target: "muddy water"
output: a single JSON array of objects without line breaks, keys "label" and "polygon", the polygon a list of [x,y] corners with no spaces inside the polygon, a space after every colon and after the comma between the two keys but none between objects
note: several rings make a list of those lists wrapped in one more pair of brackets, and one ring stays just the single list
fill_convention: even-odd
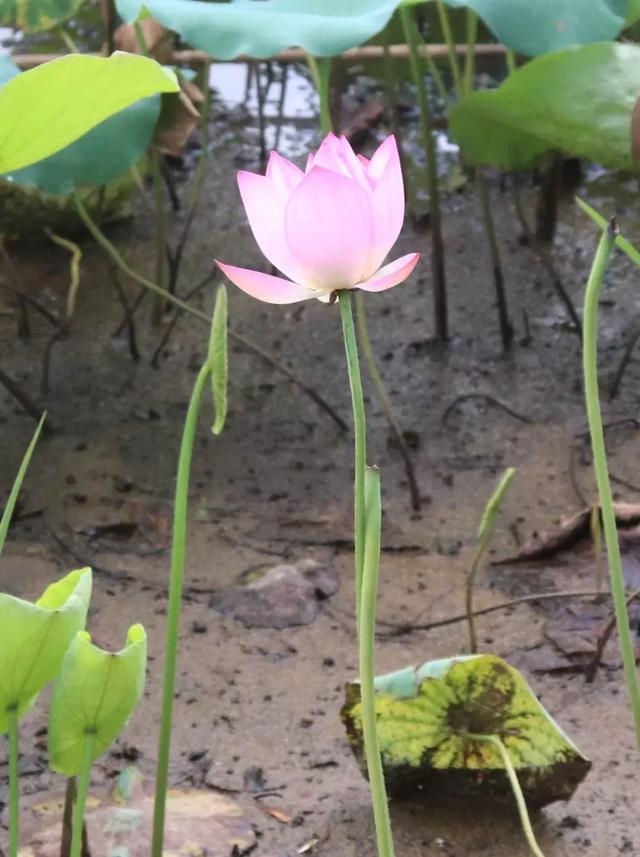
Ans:
[{"label": "muddy water", "polygon": [[[261,834],[257,854],[290,854],[315,839],[315,854],[373,854],[372,819],[364,783],[351,756],[338,715],[345,684],[356,672],[350,539],[351,444],[306,395],[252,355],[232,348],[229,428],[215,441],[208,430],[212,414],[206,408],[195,459],[172,771],[172,781],[232,790]],[[492,190],[517,344],[509,356],[501,354],[488,261],[475,197],[468,190],[449,199],[446,208],[447,269],[450,287],[452,343],[444,353],[433,346],[428,251],[411,283],[367,300],[372,339],[400,420],[416,441],[413,456],[424,500],[422,513],[411,513],[402,464],[370,385],[366,388],[370,418],[369,459],[381,467],[385,506],[380,611],[383,622],[423,622],[461,612],[463,577],[470,564],[480,510],[504,466],[519,469],[496,535],[495,556],[513,552],[517,542],[581,507],[569,475],[573,436],[585,429],[578,345],[547,277],[528,248],[520,246],[510,196]],[[70,567],[90,562],[97,571],[90,627],[100,645],[118,647],[132,621],[146,624],[152,659],[144,702],[116,750],[136,748],[142,770],[153,771],[165,617],[168,558],[166,540],[178,444],[188,396],[206,349],[206,329],[196,321],[182,321],[164,350],[158,371],[148,365],[161,333],[141,311],[138,329],[141,362],[131,362],[125,339],[112,336],[121,316],[109,267],[94,247],[85,244],[78,309],[71,335],[53,348],[50,393],[44,398],[55,433],[42,441],[25,487],[20,518],[0,564],[0,588],[29,598]],[[529,675],[536,692],[595,765],[570,804],[550,807],[535,819],[536,832],[546,856],[635,854],[639,851],[637,758],[620,670],[614,663],[589,686],[579,674]],[[209,608],[210,591],[253,567],[309,556],[335,563],[343,582],[313,625],[287,630],[248,630]],[[257,304],[233,289],[230,294],[232,325],[313,383],[347,420],[349,403],[337,312],[317,303],[281,308]],[[204,201],[180,286],[184,291],[210,268],[213,255],[246,266],[262,264],[239,208],[233,176],[241,154],[243,167],[257,168],[257,141],[231,121],[218,127]],[[528,853],[514,816],[507,811],[399,801],[392,806],[398,854],[522,857]],[[618,255],[602,305],[602,379],[609,378],[637,314],[637,273]],[[41,356],[52,330],[35,314],[31,341],[18,341],[9,292],[1,291],[0,363],[37,396]],[[548,615],[538,607],[523,606],[478,620],[482,647],[508,658],[541,643]],[[379,640],[379,671],[459,652],[467,642],[463,625],[452,626]],[[62,310],[67,290],[67,258],[55,248],[14,248],[24,285],[51,309]],[[571,206],[565,206],[558,241],[557,266],[570,293],[579,303],[594,243],[593,231]],[[0,393],[1,483],[8,486],[32,426],[4,392]],[[152,271],[152,227],[143,215],[111,233],[133,266]],[[611,435],[612,469],[630,485],[640,485],[636,430]],[[592,200],[630,220],[635,188],[600,180],[586,188]],[[541,587],[590,588],[591,570],[566,563],[541,568]],[[619,399],[604,406],[608,421],[637,415],[640,359],[629,368]],[[478,605],[495,603],[522,585],[505,575],[480,575]],[[262,802],[243,789],[243,772],[257,765],[277,795]],[[39,767],[30,743],[45,721],[41,706],[25,720],[23,745],[30,771]],[[444,422],[447,407],[469,392],[492,396],[529,421],[517,420],[486,400],[464,400]],[[95,785],[107,782],[126,762],[112,753],[95,766]],[[594,497],[589,463],[578,455],[573,475],[585,497]],[[396,251],[427,250],[427,237],[406,227]],[[51,785],[43,771],[24,778],[28,792]],[[291,824],[270,817],[264,803],[291,816]],[[618,487],[619,496],[634,501],[637,491]],[[212,289],[197,304],[210,310]],[[182,215],[176,214],[171,227],[178,234]]]}]

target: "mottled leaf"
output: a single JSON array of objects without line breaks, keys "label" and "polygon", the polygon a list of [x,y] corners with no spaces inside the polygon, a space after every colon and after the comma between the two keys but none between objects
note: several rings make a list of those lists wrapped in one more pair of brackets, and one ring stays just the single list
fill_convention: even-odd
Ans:
[{"label": "mottled leaf", "polygon": [[[494,736],[500,738],[506,747],[525,794],[533,805],[543,805],[557,799],[568,799],[589,770],[590,764],[544,709],[518,670],[494,655],[477,655],[434,661],[376,678],[378,737],[387,781],[392,794],[411,788],[456,795],[460,798],[492,794],[507,797],[511,794],[502,758],[494,745],[473,736]],[[363,765],[359,683],[349,684],[343,714],[355,754]]]},{"label": "mottled leaf", "polygon": [[82,4],[84,0],[0,0],[0,26],[12,27],[29,32],[36,32],[48,30],[60,23],[74,16]]},{"label": "mottled leaf", "polygon": [[100,757],[120,734],[138,704],[144,688],[147,653],[147,638],[142,625],[134,625],[129,630],[125,647],[120,652],[112,653],[103,650],[92,643],[90,635],[85,632],[78,633],[66,653],[54,691],[49,720],[48,737],[50,764],[52,769],[68,776],[78,775],[82,770],[87,736],[91,738],[92,759]]},{"label": "mottled leaf", "polygon": [[7,712],[16,708],[20,717],[31,707],[40,691],[58,675],[65,652],[74,637],[85,625],[91,591],[91,570],[87,568],[72,572],[47,588],[36,604],[5,594],[0,594],[0,627],[2,631],[2,644],[0,648],[0,735],[7,730]]}]

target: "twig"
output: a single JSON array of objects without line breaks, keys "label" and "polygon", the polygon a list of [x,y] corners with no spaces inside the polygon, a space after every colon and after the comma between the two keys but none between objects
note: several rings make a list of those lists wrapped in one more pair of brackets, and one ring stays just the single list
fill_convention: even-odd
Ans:
[{"label": "twig", "polygon": [[528,417],[518,413],[491,395],[479,393],[464,394],[456,398],[446,409],[442,417],[442,422],[445,423],[453,411],[461,404],[466,401],[475,399],[484,400],[492,404],[501,409],[514,418],[527,424],[534,424],[534,421]]},{"label": "twig", "polygon": [[[28,415],[29,414],[38,423],[43,415],[43,410],[39,408],[21,388],[15,380],[14,380],[0,368],[0,382],[7,390],[19,403]],[[50,421],[47,420],[42,431],[46,433],[53,431]]]},{"label": "twig", "polygon": [[[555,600],[577,598],[593,598],[602,594],[592,590],[586,591],[576,590],[578,591],[563,591],[552,593],[537,593],[521,597],[473,611],[473,616],[479,616],[486,615],[523,604],[539,601]],[[378,620],[378,624],[384,625],[393,629],[388,632],[378,632],[377,637],[393,637],[402,636],[418,630],[425,631],[467,621],[469,615],[465,612],[424,624],[404,623],[395,623],[383,620]]]},{"label": "twig", "polygon": [[[593,683],[605,649],[616,627],[616,617],[613,613],[598,637],[597,645],[593,657],[585,671],[585,679],[586,683]],[[627,599],[626,604],[627,609],[636,600],[640,597],[640,589],[636,589]]]},{"label": "twig", "polygon": [[[90,217],[78,195],[74,193],[73,197],[79,214],[89,232],[117,266],[130,278],[152,292],[202,321],[209,327],[211,322],[208,316],[175,296],[170,294],[156,283],[135,272],[125,261],[116,248],[100,230]],[[248,350],[258,355],[266,362],[294,383],[319,405],[336,423],[342,431],[346,431],[347,427],[346,423],[315,389],[304,382],[290,370],[262,348],[230,328],[228,335]]]},{"label": "twig", "polygon": [[529,225],[526,217],[519,192],[518,177],[513,174],[512,181],[512,190],[515,210],[525,239],[536,254],[539,260],[549,275],[552,283],[570,318],[573,323],[574,332],[582,339],[582,323],[577,311],[556,270],[548,250],[536,237]]},{"label": "twig", "polygon": [[[112,270],[115,289],[123,309],[125,316],[124,322],[127,330],[129,349],[131,357],[134,362],[139,362],[140,358],[140,354],[137,343],[137,336],[135,322],[133,315],[133,310],[126,295],[119,278],[119,270],[112,264]],[[114,338],[118,336],[118,332],[115,332]],[[145,290],[142,294],[147,294]]]}]

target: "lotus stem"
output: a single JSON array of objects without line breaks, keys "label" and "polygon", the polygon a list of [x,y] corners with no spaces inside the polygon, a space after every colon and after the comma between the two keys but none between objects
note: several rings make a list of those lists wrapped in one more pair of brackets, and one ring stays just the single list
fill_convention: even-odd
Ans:
[{"label": "lotus stem", "polygon": [[[459,98],[463,97],[464,91],[464,85],[456,48],[451,29],[448,13],[443,0],[437,0],[437,5],[440,23],[444,39],[447,46],[450,67],[456,90]],[[473,51],[475,52],[475,41]]]},{"label": "lotus stem", "polygon": [[179,639],[180,619],[184,572],[190,473],[203,390],[207,384],[211,368],[207,360],[196,378],[187,412],[180,449],[175,492],[171,562],[165,655],[164,679],[153,819],[152,857],[162,857],[163,853],[167,794],[176,668]]},{"label": "lotus stem", "polygon": [[375,823],[378,853],[378,857],[394,857],[394,848],[382,762],[378,743],[375,684],[375,643],[376,605],[378,590],[381,534],[381,503],[379,470],[368,467],[365,474],[366,510],[365,543],[359,630],[359,664],[360,672],[363,738]]},{"label": "lotus stem", "polygon": [[466,17],[467,39],[467,51],[464,66],[464,88],[465,94],[472,93],[474,86],[476,45],[477,43],[478,17],[474,9],[468,8]]},{"label": "lotus stem", "polygon": [[93,748],[94,738],[92,734],[86,734],[84,742],[84,754],[83,763],[79,778],[73,814],[71,845],[70,857],[82,857],[83,851],[83,836],[85,809],[89,790],[94,746]]},{"label": "lotus stem", "polygon": [[598,302],[608,264],[618,233],[617,225],[613,219],[602,235],[593,263],[586,290],[583,318],[583,366],[586,404],[594,467],[598,488],[608,559],[612,595],[624,671],[634,722],[637,742],[640,748],[640,687],[626,601],[625,584],[618,538],[611,486],[608,469],[599,395],[597,367],[597,340]]},{"label": "lotus stem", "polygon": [[514,767],[506,746],[497,736],[489,735],[478,735],[470,734],[468,738],[478,741],[485,741],[492,744],[500,754],[515,798],[524,834],[531,851],[537,857],[545,857],[536,840],[529,816],[524,796]]},{"label": "lotus stem", "polygon": [[3,548],[21,487],[29,465],[32,456],[45,422],[47,416],[45,411],[41,416],[38,424],[27,449],[24,455],[10,493],[5,505],[0,522],[0,555],[2,552]]},{"label": "lotus stem", "polygon": [[10,857],[17,857],[19,844],[19,827],[20,823],[19,796],[18,748],[19,742],[17,706],[7,711],[9,750],[9,848],[8,853]]},{"label": "lotus stem", "polygon": [[448,340],[448,314],[444,252],[438,180],[436,150],[433,135],[433,123],[427,95],[424,84],[419,46],[419,36],[413,12],[408,6],[399,6],[400,17],[409,51],[410,65],[419,105],[423,143],[427,160],[427,180],[429,196],[432,237],[432,264],[434,283],[434,314],[436,338],[442,345]]},{"label": "lotus stem", "polygon": [[603,577],[602,572],[602,530],[600,518],[600,510],[599,506],[596,502],[591,508],[590,519],[590,531],[593,545],[595,574],[596,588],[599,594],[602,592]]},{"label": "lotus stem", "polygon": [[330,96],[331,66],[331,57],[324,57],[318,58],[308,53],[307,60],[312,78],[319,98],[320,112],[320,128],[323,136],[327,135],[332,129],[333,124],[331,115]]},{"label": "lotus stem", "polygon": [[496,300],[501,338],[503,348],[506,352],[511,349],[514,332],[509,316],[500,251],[491,206],[491,201],[483,169],[479,166],[475,169],[476,185],[480,199],[492,267],[496,296]]},{"label": "lotus stem", "polygon": [[356,609],[359,624],[365,541],[366,510],[365,505],[366,436],[366,425],[363,392],[353,314],[353,291],[343,289],[339,294],[339,301],[345,348],[353,411],[355,443],[354,513],[354,529]]}]

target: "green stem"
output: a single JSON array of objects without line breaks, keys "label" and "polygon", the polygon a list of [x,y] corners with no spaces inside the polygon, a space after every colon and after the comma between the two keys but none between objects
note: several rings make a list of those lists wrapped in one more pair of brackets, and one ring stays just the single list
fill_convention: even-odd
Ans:
[{"label": "green stem", "polygon": [[507,749],[502,741],[497,736],[489,735],[481,735],[469,734],[469,739],[477,741],[485,741],[492,744],[500,754],[515,798],[524,834],[528,844],[535,857],[545,857],[537,843],[530,820],[524,796],[513,764]]},{"label": "green stem", "polygon": [[84,752],[83,763],[79,779],[73,815],[72,835],[70,857],[82,857],[83,847],[83,835],[85,808],[89,789],[93,757],[94,743],[93,735],[86,733],[84,743]]},{"label": "green stem", "polygon": [[478,25],[478,17],[474,10],[468,8],[466,20],[467,30],[467,52],[465,60],[464,73],[464,90],[466,96],[473,91],[474,86],[475,68],[475,59]]},{"label": "green stem", "polygon": [[448,340],[448,315],[443,241],[435,142],[433,135],[433,124],[428,99],[423,80],[421,59],[419,53],[419,36],[412,10],[406,6],[401,6],[399,10],[406,41],[409,49],[410,65],[419,105],[423,143],[427,160],[427,177],[430,205],[432,240],[432,264],[434,284],[434,310],[436,337],[441,344]]},{"label": "green stem", "polygon": [[474,587],[478,569],[487,547],[487,543],[483,539],[478,546],[475,553],[470,571],[466,578],[465,593],[465,604],[469,634],[469,652],[473,654],[477,653],[478,647],[473,598],[474,594]]},{"label": "green stem", "polygon": [[320,126],[322,135],[325,136],[332,131],[333,125],[331,113],[330,96],[331,66],[332,57],[324,57],[318,58],[308,53],[307,60],[314,83],[315,88],[318,93],[320,106]]},{"label": "green stem", "polygon": [[377,468],[367,468],[365,477],[366,493],[366,529],[359,632],[359,665],[360,671],[363,739],[374,815],[378,852],[378,857],[394,857],[394,848],[383,769],[377,735],[377,721],[375,691],[375,643],[376,605],[378,590],[381,533],[381,512],[380,477]]},{"label": "green stem", "polygon": [[152,857],[162,857],[163,851],[166,804],[177,655],[178,650],[185,553],[190,472],[202,395],[208,380],[211,368],[208,361],[201,369],[195,382],[186,417],[180,450],[175,493],[170,581],[165,652],[165,663],[161,720],[155,793],[153,826]]},{"label": "green stem", "polygon": [[587,284],[583,318],[583,364],[586,404],[594,465],[600,500],[611,583],[611,589],[625,677],[634,720],[637,741],[640,748],[640,688],[626,602],[625,585],[618,539],[611,486],[609,478],[599,396],[597,369],[597,329],[598,301],[608,263],[618,232],[614,221],[602,235]]},{"label": "green stem", "polygon": [[46,412],[41,417],[33,436],[25,453],[0,519],[0,555],[2,552],[3,548],[22,484],[24,480],[32,456],[45,422],[46,418]]},{"label": "green stem", "polygon": [[355,295],[355,312],[359,338],[369,375],[372,381],[389,425],[394,436],[404,462],[408,481],[412,508],[416,511],[420,511],[421,503],[420,492],[412,462],[402,430],[394,412],[392,403],[377,365],[369,333],[365,305],[362,293],[357,291]]},{"label": "green stem", "polygon": [[360,607],[364,557],[366,516],[365,509],[366,430],[364,402],[352,306],[353,294],[351,290],[342,290],[339,294],[339,300],[353,411],[355,443],[354,514],[354,533],[356,592],[356,615],[360,617]]},{"label": "green stem", "polygon": [[514,53],[511,49],[507,49],[506,54],[506,58],[507,68],[510,75],[515,71],[517,66],[516,62],[516,58]]},{"label": "green stem", "polygon": [[19,784],[18,761],[18,721],[17,706],[6,711],[8,725],[9,753],[9,857],[17,857],[19,844]]},{"label": "green stem", "polygon": [[437,0],[438,13],[443,34],[447,45],[450,67],[458,98],[462,98],[464,94],[464,87],[461,69],[451,29],[448,13],[443,0]]},{"label": "green stem", "polygon": [[56,29],[59,36],[61,40],[64,44],[67,49],[70,53],[79,53],[79,49],[71,36],[66,30],[63,26],[59,25]]}]

